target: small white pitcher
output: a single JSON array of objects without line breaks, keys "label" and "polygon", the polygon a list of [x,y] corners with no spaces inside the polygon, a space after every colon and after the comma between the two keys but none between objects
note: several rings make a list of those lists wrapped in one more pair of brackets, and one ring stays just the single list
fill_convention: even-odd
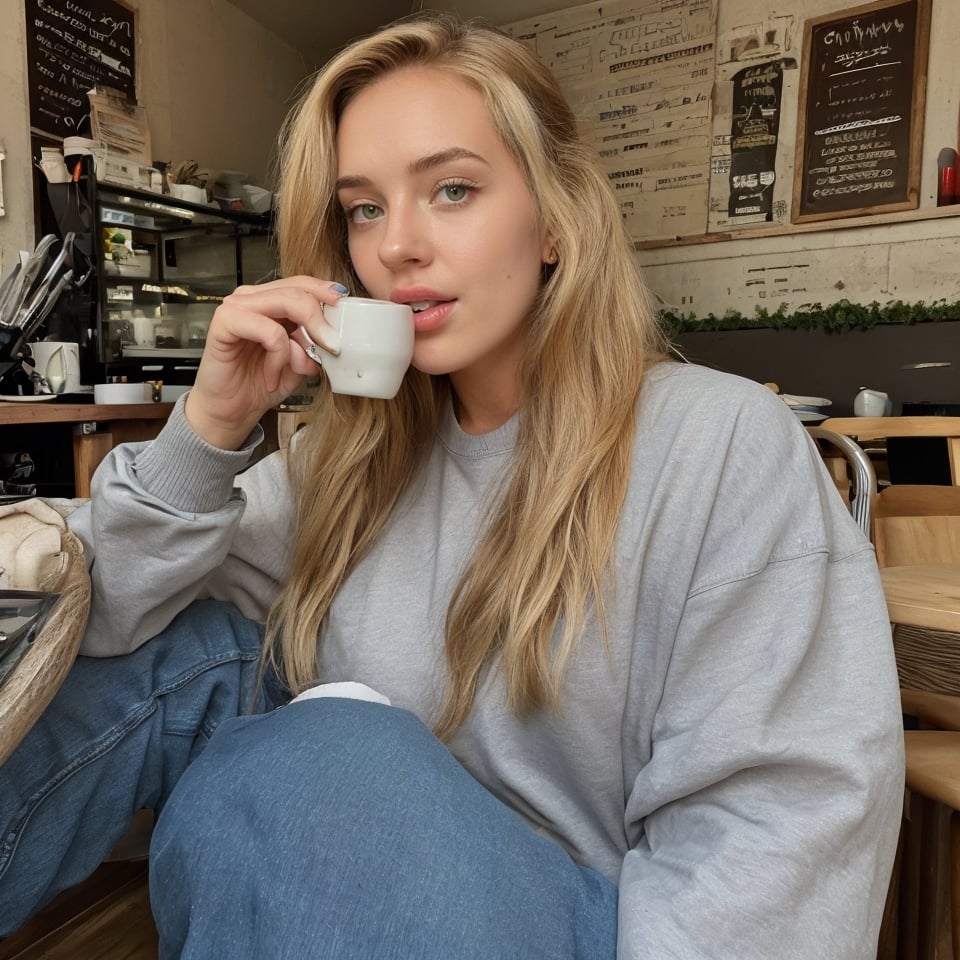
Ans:
[{"label": "small white pitcher", "polygon": [[884,392],[862,387],[854,401],[854,412],[856,416],[867,417],[880,417],[889,415],[892,411],[892,403],[888,395]]}]

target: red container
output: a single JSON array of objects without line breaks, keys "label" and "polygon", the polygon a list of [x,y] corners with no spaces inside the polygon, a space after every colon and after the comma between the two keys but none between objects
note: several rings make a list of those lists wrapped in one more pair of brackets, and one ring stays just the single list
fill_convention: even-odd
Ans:
[{"label": "red container", "polygon": [[957,201],[957,167],[960,162],[956,151],[951,148],[943,148],[938,158],[938,181],[937,206],[952,205]]}]

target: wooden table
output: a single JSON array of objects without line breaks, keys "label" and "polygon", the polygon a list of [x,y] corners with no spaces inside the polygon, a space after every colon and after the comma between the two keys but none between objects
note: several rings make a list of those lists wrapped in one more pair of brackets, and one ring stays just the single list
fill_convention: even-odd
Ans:
[{"label": "wooden table", "polygon": [[5,425],[73,424],[73,454],[76,497],[88,497],[90,493],[90,481],[94,471],[106,454],[118,443],[152,439],[161,429],[173,407],[172,403],[107,404],[83,403],[67,403],[56,400],[48,402],[0,402],[0,429]]},{"label": "wooden table", "polygon": [[886,599],[890,622],[929,629],[960,633],[960,563],[954,564],[929,564],[881,568],[880,574]]}]

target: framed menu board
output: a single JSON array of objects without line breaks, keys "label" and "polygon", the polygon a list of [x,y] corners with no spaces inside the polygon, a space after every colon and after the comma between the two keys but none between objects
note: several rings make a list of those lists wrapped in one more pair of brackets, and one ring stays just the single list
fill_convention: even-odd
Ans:
[{"label": "framed menu board", "polygon": [[127,93],[135,102],[135,11],[116,0],[71,0],[65,3],[48,0],[25,0],[27,64],[31,128],[56,139],[75,135],[90,109],[86,92],[99,84]]},{"label": "framed menu board", "polygon": [[931,0],[881,0],[806,21],[800,84],[797,149],[792,214],[794,223],[918,208],[919,197],[923,110],[925,101]]}]

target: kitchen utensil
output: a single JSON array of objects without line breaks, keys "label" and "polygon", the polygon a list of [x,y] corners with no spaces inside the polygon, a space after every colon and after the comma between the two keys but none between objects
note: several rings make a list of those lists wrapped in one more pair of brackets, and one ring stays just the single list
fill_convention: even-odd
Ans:
[{"label": "kitchen utensil", "polygon": [[0,303],[0,380],[13,369],[18,369],[28,349],[27,342],[51,312],[63,291],[73,278],[72,259],[74,234],[69,233],[64,237],[61,249],[48,265],[49,252],[58,239],[54,234],[43,237],[32,254],[21,261],[20,268],[13,276],[8,286],[4,283],[3,299]]},{"label": "kitchen utensil", "polygon": [[50,249],[57,240],[55,235],[50,234],[43,237],[32,254],[28,256],[21,266],[0,309],[0,325],[14,326],[17,314],[30,294],[33,285],[40,273]]}]

